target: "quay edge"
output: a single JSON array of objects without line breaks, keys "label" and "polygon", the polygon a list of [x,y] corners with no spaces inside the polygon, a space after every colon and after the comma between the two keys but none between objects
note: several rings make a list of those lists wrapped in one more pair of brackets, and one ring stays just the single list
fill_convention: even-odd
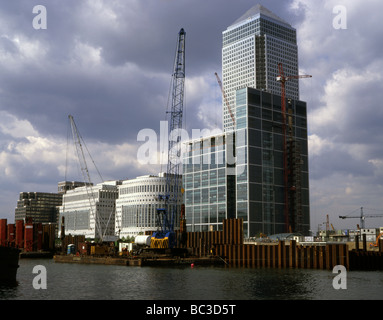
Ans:
[{"label": "quay edge", "polygon": [[55,255],[53,258],[55,262],[60,263],[94,264],[114,265],[127,266],[177,266],[196,265],[213,266],[224,265],[225,263],[223,260],[216,257],[207,257],[169,258],[164,257],[152,258],[129,258],[107,257],[82,256],[72,255]]}]

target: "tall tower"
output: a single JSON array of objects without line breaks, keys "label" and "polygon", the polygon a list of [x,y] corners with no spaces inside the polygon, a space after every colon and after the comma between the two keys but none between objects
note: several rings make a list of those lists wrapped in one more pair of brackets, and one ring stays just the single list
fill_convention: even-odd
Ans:
[{"label": "tall tower", "polygon": [[[221,230],[224,218],[243,218],[244,237],[254,237],[261,233],[269,235],[290,231],[308,234],[310,223],[307,124],[307,103],[299,100],[298,79],[291,79],[285,83],[287,118],[282,108],[281,85],[277,80],[280,62],[286,75],[298,75],[298,53],[295,28],[262,6],[257,4],[231,25],[223,33],[222,64],[222,87],[227,99],[223,99],[223,133],[188,141],[183,156],[183,181],[186,225],[193,231]],[[285,144],[285,132],[287,128],[288,140]]]},{"label": "tall tower", "polygon": [[[223,86],[233,113],[235,114],[235,94],[236,90],[246,87],[250,87],[280,95],[281,90],[280,85],[275,79],[279,74],[278,67],[278,63],[282,63],[286,74],[290,74],[294,75],[298,74],[298,50],[296,38],[296,30],[288,23],[261,5],[259,3],[250,9],[232,24],[222,33],[223,37],[222,56],[222,80]],[[293,80],[286,84],[286,97],[297,100],[299,99],[299,89],[298,80]],[[223,103],[223,126],[225,132],[234,129],[232,119],[225,103]]]}]

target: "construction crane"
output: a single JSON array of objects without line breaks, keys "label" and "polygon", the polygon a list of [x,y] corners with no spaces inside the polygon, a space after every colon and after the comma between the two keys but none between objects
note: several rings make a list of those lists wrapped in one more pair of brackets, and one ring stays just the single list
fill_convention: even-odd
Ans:
[{"label": "construction crane", "polygon": [[[311,75],[301,75],[285,76],[282,63],[279,63],[278,66],[279,72],[279,76],[277,76],[276,80],[281,83],[281,102],[282,120],[283,142],[283,155],[284,177],[284,185],[285,189],[284,194],[284,207],[285,227],[286,233],[289,229],[289,176],[288,163],[287,144],[286,121],[286,90],[285,86],[287,81],[294,79],[307,78],[311,78]],[[298,231],[297,229],[293,231]]]},{"label": "construction crane", "polygon": [[234,127],[235,125],[235,119],[233,114],[228,100],[225,92],[221,81],[217,73],[215,73],[216,78],[221,90],[226,106],[232,119],[233,123]]},{"label": "construction crane", "polygon": [[358,216],[339,216],[340,219],[357,218],[361,219],[360,220],[360,224],[362,229],[366,228],[365,227],[365,219],[368,218],[383,218],[383,215],[373,214],[366,215],[365,216],[364,211],[362,206],[360,209],[360,215]]},{"label": "construction crane", "polygon": [[[96,212],[96,201],[94,193],[92,189],[93,182],[91,182],[90,175],[87,164],[85,154],[82,145],[83,143],[86,149],[86,146],[80,134],[72,115],[68,115],[71,127],[71,130],[80,166],[81,172],[82,173],[86,190],[89,201],[90,211],[90,218],[94,219],[95,222],[96,236],[102,243],[104,234],[103,236],[100,219]],[[102,179],[101,175],[96,166],[98,173]],[[89,150],[88,153],[90,155]],[[94,162],[92,158],[93,164]]]},{"label": "construction crane", "polygon": [[166,176],[166,182],[165,193],[159,195],[159,199],[164,200],[164,206],[157,209],[157,231],[152,234],[150,248],[161,249],[173,248],[176,244],[176,238],[174,230],[174,226],[179,216],[180,207],[178,203],[179,192],[181,192],[179,168],[180,167],[181,143],[181,136],[183,109],[184,95],[185,69],[185,32],[182,27],[178,35],[171,87],[172,91],[170,117],[169,134],[168,157]]}]

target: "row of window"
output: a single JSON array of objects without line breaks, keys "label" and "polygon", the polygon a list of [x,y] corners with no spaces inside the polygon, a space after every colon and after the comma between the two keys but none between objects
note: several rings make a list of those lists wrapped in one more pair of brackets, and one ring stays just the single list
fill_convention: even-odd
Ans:
[{"label": "row of window", "polygon": [[192,207],[188,207],[186,213],[186,221],[187,225],[195,225],[192,227],[197,228],[199,224],[222,223],[226,216],[226,206],[223,204],[211,204],[213,205],[196,206]]},{"label": "row of window", "polygon": [[[121,228],[136,227],[156,227],[157,209],[163,208],[163,206],[156,204],[148,204],[144,205],[136,205],[122,206],[121,213]],[[170,212],[175,208],[171,205],[168,206],[168,212]]]},{"label": "row of window", "polygon": [[260,34],[268,34],[288,42],[294,43],[298,42],[296,40],[296,30],[293,28],[289,28],[266,19],[262,19]]},{"label": "row of window", "polygon": [[204,187],[221,185],[225,185],[226,181],[226,173],[225,169],[213,170],[208,170],[200,172],[194,169],[194,167],[189,168],[191,173],[184,173],[183,185],[186,190],[196,188]]},{"label": "row of window", "polygon": [[226,203],[226,186],[222,186],[214,187],[210,186],[209,188],[200,188],[193,190],[185,190],[185,205],[208,204],[222,203]]},{"label": "row of window", "polygon": [[90,221],[89,216],[90,218],[90,211],[88,210],[77,210],[73,212],[65,212],[62,216],[66,217],[65,218],[65,230],[67,231],[72,230],[76,230],[89,229],[90,225],[89,223]]},{"label": "row of window", "polygon": [[262,35],[264,34],[268,34],[288,42],[296,43],[296,30],[293,28],[289,28],[284,25],[278,24],[267,19],[258,17],[258,18],[241,25],[237,27],[231,28],[223,32],[223,45],[224,47],[228,45],[233,42],[238,41],[244,38],[254,34]]},{"label": "row of window", "polygon": [[164,182],[163,184],[154,184],[142,185],[144,184],[134,186],[122,187],[119,188],[119,191],[120,195],[132,194],[139,193],[165,193],[169,192],[173,193],[174,191],[174,185],[170,186],[170,192],[167,187],[167,186]]},{"label": "row of window", "polygon": [[259,19],[257,19],[249,22],[238,27],[223,32],[223,48],[233,42],[238,41],[244,38],[254,34],[259,34],[260,32],[260,23]]}]

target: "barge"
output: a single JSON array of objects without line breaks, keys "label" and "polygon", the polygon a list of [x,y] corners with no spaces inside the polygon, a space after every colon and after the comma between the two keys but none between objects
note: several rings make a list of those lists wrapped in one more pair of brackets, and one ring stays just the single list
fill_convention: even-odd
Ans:
[{"label": "barge", "polygon": [[69,254],[67,255],[56,255],[53,257],[55,262],[60,263],[94,264],[114,265],[129,266],[191,266],[200,266],[198,265],[211,266],[223,265],[226,263],[218,257],[188,257],[184,258],[178,257],[128,257],[130,258],[108,256],[102,257],[91,256],[83,255],[77,255]]},{"label": "barge", "polygon": [[19,267],[19,258],[20,250],[12,247],[0,246],[0,285],[16,284],[17,271]]}]

